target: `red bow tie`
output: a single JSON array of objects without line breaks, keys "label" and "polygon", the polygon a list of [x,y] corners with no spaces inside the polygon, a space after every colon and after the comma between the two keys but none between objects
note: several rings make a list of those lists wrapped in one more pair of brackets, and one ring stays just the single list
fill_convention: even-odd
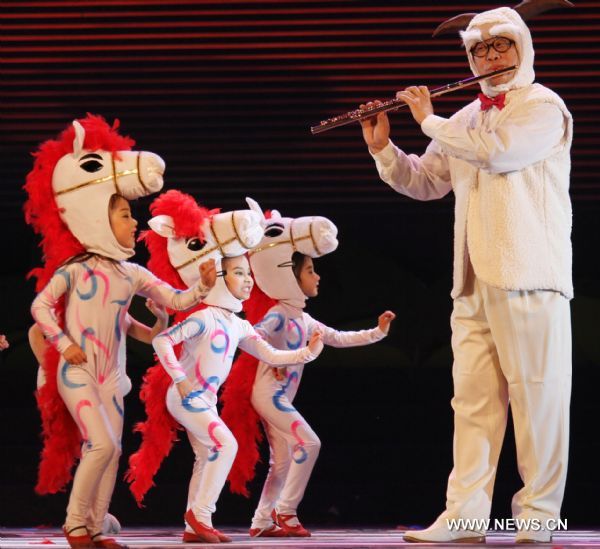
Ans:
[{"label": "red bow tie", "polygon": [[491,98],[487,96],[480,92],[477,96],[481,103],[481,110],[485,111],[489,110],[494,105],[498,110],[502,110],[505,105],[505,94],[501,94]]}]

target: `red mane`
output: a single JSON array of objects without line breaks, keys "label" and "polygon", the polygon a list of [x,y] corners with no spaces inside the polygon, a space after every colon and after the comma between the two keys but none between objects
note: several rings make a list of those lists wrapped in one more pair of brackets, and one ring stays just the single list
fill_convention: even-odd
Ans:
[{"label": "red mane", "polygon": [[[36,291],[41,291],[61,264],[71,257],[85,251],[83,247],[71,233],[64,222],[60,218],[52,187],[52,175],[57,163],[63,156],[73,153],[73,143],[75,136],[74,126],[70,125],[54,140],[48,140],[41,144],[33,155],[35,159],[33,168],[27,176],[24,188],[28,195],[24,208],[26,222],[32,226],[34,231],[42,236],[41,243],[44,265],[31,271],[28,276],[37,276]],[[111,128],[102,116],[88,114],[86,117],[78,120],[85,130],[85,138],[84,147],[89,151],[102,150],[114,152],[121,150],[130,150],[135,143],[133,139],[118,134],[119,121],[115,120]]]},{"label": "red mane", "polygon": [[[205,237],[202,232],[201,227],[205,220],[219,210],[209,210],[198,205],[195,199],[191,196],[176,190],[169,190],[156,198],[149,207],[153,216],[162,215],[168,215],[173,218],[175,225],[175,232],[178,237],[197,237],[204,241]],[[140,240],[144,241],[150,253],[150,257],[147,266],[154,274],[174,287],[182,289],[187,288],[175,268],[171,265],[167,250],[167,238],[161,236],[150,230],[146,230],[140,236]]]}]

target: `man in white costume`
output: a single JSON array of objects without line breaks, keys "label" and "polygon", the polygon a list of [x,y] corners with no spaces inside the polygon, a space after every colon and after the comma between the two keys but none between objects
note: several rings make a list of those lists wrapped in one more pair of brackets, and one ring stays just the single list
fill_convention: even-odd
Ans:
[{"label": "man in white costume", "polygon": [[514,65],[519,69],[481,82],[483,94],[448,119],[435,115],[426,86],[410,87],[396,95],[407,103],[422,131],[432,140],[423,156],[405,154],[389,140],[390,125],[385,113],[361,122],[364,137],[382,179],[396,191],[419,200],[436,199],[455,191],[455,224],[452,332],[455,430],[454,435],[454,466],[448,481],[446,509],[428,529],[406,532],[405,540],[417,542],[485,542],[485,531],[468,526],[456,527],[452,519],[489,519],[497,463],[506,428],[509,400],[513,416],[519,471],[524,485],[512,499],[513,518],[531,521],[517,531],[516,542],[550,542],[549,519],[559,519],[567,469],[571,375],[571,341],[569,300],[573,297],[571,274],[571,207],[568,193],[573,119],[561,99],[552,91],[534,82],[534,53],[529,29],[515,9],[500,8],[477,14],[461,34],[473,74],[480,75]]}]

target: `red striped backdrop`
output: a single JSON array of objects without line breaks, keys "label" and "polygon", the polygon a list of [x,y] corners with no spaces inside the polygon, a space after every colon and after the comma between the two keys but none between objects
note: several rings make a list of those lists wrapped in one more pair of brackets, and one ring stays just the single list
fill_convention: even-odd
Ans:
[{"label": "red striped backdrop", "polygon": [[[0,193],[1,209],[11,213],[24,201],[20,188],[31,161],[27,153],[39,142],[61,130],[68,121],[89,111],[121,119],[123,130],[136,138],[140,147],[159,152],[168,162],[168,186],[190,191],[212,205],[238,205],[246,193],[272,206],[315,201],[351,209],[369,203],[382,206],[404,200],[379,184],[356,125],[312,137],[308,127],[327,117],[355,108],[362,100],[391,97],[396,90],[412,84],[440,85],[470,76],[464,53],[455,37],[430,38],[432,31],[441,21],[460,12],[499,7],[500,1],[482,4],[439,1],[424,6],[422,2],[292,1],[112,0],[3,1],[2,133],[4,138],[4,172]],[[576,8],[546,13],[530,23],[536,47],[537,79],[562,95],[575,117],[572,193],[574,200],[600,200],[599,110],[597,90],[600,18],[600,3],[576,0]],[[410,153],[423,151],[426,141],[407,112],[393,114],[393,139]],[[436,100],[437,113],[450,114],[477,93],[474,87]]]}]

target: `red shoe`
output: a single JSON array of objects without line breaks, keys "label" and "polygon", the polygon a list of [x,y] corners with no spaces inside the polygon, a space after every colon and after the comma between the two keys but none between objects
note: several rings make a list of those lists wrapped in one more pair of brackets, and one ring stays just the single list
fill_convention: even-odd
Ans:
[{"label": "red shoe", "polygon": [[274,520],[275,524],[279,526],[284,532],[287,537],[311,537],[311,533],[299,522],[295,525],[288,525],[286,522],[298,516],[294,514],[290,514],[286,515],[277,513],[274,509],[271,515],[275,517]]},{"label": "red shoe", "polygon": [[250,528],[249,533],[250,537],[286,537],[285,531],[281,528],[274,524],[266,528]]},{"label": "red shoe", "polygon": [[[89,535],[85,526],[81,526],[70,529],[68,532],[63,526],[63,532],[68,542],[70,547],[74,549],[89,549],[94,547],[93,541]],[[81,535],[77,536],[70,535],[73,532],[77,530],[81,530],[86,533]]]},{"label": "red shoe", "polygon": [[100,532],[90,537],[92,540],[92,547],[108,549],[127,549],[128,546],[120,543],[113,538],[105,538],[97,540],[93,539],[98,537],[104,535]]},{"label": "red shoe", "polygon": [[[230,542],[231,538],[221,533],[217,530],[211,527],[209,527],[197,520],[191,509],[190,509],[185,513],[184,518],[188,525],[194,530],[194,534],[184,531],[183,542],[189,542],[193,541],[197,542],[212,543]],[[227,538],[221,541],[221,537]],[[192,535],[194,539],[189,539]]]},{"label": "red shoe", "polygon": [[[183,538],[183,542],[188,543],[194,543],[203,542],[204,538],[194,533],[184,531]],[[219,542],[224,543],[232,542],[232,538],[228,536],[222,532],[218,530],[213,528],[214,531],[219,538]]]}]

